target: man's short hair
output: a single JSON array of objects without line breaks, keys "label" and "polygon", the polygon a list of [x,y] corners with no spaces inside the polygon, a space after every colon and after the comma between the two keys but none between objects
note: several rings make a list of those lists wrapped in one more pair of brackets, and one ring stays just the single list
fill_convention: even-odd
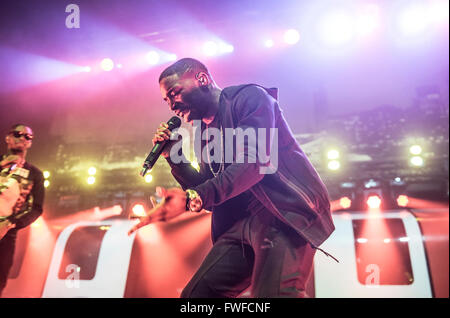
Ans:
[{"label": "man's short hair", "polygon": [[208,70],[204,64],[197,60],[192,58],[183,58],[166,68],[161,74],[159,78],[159,83],[165,78],[176,74],[181,77],[183,75],[190,72],[194,72],[196,73],[200,72],[204,72],[210,75]]},{"label": "man's short hair", "polygon": [[18,124],[15,124],[10,127],[10,131],[12,131],[16,129],[17,127],[21,126],[28,127],[27,125],[20,123],[16,123]]}]

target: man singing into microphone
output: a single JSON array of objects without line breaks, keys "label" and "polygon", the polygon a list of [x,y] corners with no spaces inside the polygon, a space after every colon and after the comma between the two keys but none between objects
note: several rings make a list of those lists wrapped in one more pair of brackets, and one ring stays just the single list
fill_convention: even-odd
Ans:
[{"label": "man singing into microphone", "polygon": [[37,168],[26,161],[27,150],[32,146],[33,132],[29,127],[22,124],[17,124],[12,126],[5,139],[7,146],[7,153],[0,157],[0,297],[6,285],[8,274],[13,262],[16,238],[18,230],[27,226],[34,222],[42,213],[43,209],[44,191],[44,178],[42,172]]},{"label": "man singing into microphone", "polygon": [[[268,164],[262,159],[256,145],[248,141],[236,146],[236,152],[232,156],[232,163],[225,160],[228,147],[218,161],[199,158],[200,169],[199,173],[187,162],[175,163],[169,150],[177,141],[171,140],[162,154],[171,166],[172,174],[183,188],[162,189],[163,200],[138,224],[130,232],[152,222],[169,220],[187,211],[198,212],[204,209],[212,211],[212,231],[213,247],[194,276],[184,289],[180,297],[237,297],[251,285],[251,297],[305,297],[306,285],[312,269],[315,251],[329,236],[334,230],[327,191],[322,181],[294,138],[278,105],[276,91],[253,84],[219,88],[206,67],[196,59],[184,58],[171,65],[161,73],[159,80],[162,96],[176,115],[183,117],[186,122],[201,121],[201,131],[206,133],[207,138],[201,142],[202,153],[210,154],[208,130],[252,129],[259,134],[265,134],[269,145],[264,147],[262,153],[270,156],[276,150],[279,159],[275,171],[267,172]],[[158,129],[153,141],[155,143],[170,139],[171,133],[164,122]],[[277,130],[276,139],[268,132]],[[226,146],[230,141],[222,141]]]}]

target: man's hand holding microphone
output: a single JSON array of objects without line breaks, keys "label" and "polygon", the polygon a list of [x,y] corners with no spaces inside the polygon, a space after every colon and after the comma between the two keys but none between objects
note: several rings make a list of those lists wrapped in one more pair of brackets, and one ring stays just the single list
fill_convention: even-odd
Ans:
[{"label": "man's hand holding microphone", "polygon": [[[161,202],[157,205],[155,199],[151,197],[152,208],[145,217],[141,218],[139,223],[132,227],[128,234],[129,235],[144,226],[156,222],[170,220],[180,215],[188,210],[198,212],[201,210],[202,203],[200,198],[196,192],[192,190],[187,190],[186,192],[179,188],[174,188],[166,189],[161,187],[157,187],[157,195],[162,198]],[[173,117],[166,123],[161,123],[156,132],[152,140],[153,148],[145,161],[140,175],[144,176],[147,170],[151,169],[160,155],[165,158],[169,158],[171,148],[178,140],[178,138],[174,140],[170,139],[173,129],[178,128],[181,124],[181,120],[177,117]]]}]

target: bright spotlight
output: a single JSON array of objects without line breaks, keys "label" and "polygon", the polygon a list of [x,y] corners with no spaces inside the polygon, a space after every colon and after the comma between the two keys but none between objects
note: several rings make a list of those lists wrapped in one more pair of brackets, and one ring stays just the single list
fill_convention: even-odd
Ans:
[{"label": "bright spotlight", "polygon": [[44,186],[45,188],[49,187],[50,183],[50,181],[48,180],[44,180]]},{"label": "bright spotlight", "polygon": [[122,212],[122,206],[120,205],[114,205],[112,208],[113,213],[116,215],[120,215]]},{"label": "bright spotlight", "polygon": [[274,41],[270,39],[269,39],[265,41],[264,44],[265,47],[270,48],[274,46]]},{"label": "bright spotlight", "polygon": [[398,24],[399,28],[403,35],[408,36],[412,36],[416,35],[421,34],[425,31],[428,25],[428,17],[426,11],[423,7],[419,5],[415,5],[408,8],[402,13],[401,13],[399,17]]},{"label": "bright spotlight", "polygon": [[334,149],[327,151],[327,158],[331,160],[335,160],[339,158],[339,151],[338,151]]},{"label": "bright spotlight", "polygon": [[155,51],[151,51],[147,53],[146,58],[147,62],[151,65],[155,65],[159,62],[160,58],[159,54]]},{"label": "bright spotlight", "polygon": [[398,206],[402,207],[406,207],[407,206],[409,201],[408,196],[404,195],[399,195],[397,198],[397,202]]},{"label": "bright spotlight", "polygon": [[328,168],[331,170],[335,171],[339,169],[340,169],[341,166],[339,161],[335,160],[333,160],[328,163]]},{"label": "bright spotlight", "polygon": [[171,61],[176,61],[177,59],[177,55],[175,54],[171,54],[168,56],[168,60]]},{"label": "bright spotlight", "polygon": [[220,53],[232,53],[234,50],[234,46],[229,44],[223,43],[222,42],[219,46],[219,49]]},{"label": "bright spotlight", "polygon": [[97,171],[95,167],[90,167],[88,170],[88,174],[92,176],[96,174],[96,170]]},{"label": "bright spotlight", "polygon": [[382,202],[380,197],[377,195],[372,195],[370,196],[369,196],[366,203],[370,209],[376,209],[380,208]]},{"label": "bright spotlight", "polygon": [[151,183],[153,178],[152,179],[152,175],[150,174],[146,174],[144,178],[145,182],[147,183]]},{"label": "bright spotlight", "polygon": [[91,72],[91,67],[87,66],[86,66],[82,68],[82,71],[85,72]]},{"label": "bright spotlight", "polygon": [[371,33],[377,29],[379,25],[379,7],[375,4],[368,4],[363,10],[358,17],[356,21],[356,28],[358,33],[363,36],[367,35]]},{"label": "bright spotlight", "polygon": [[419,145],[414,145],[409,148],[410,153],[414,155],[420,155],[422,152],[422,147]]},{"label": "bright spotlight", "polygon": [[439,23],[446,21],[448,22],[449,18],[449,1],[447,0],[437,0],[430,4],[430,6],[428,12],[428,19],[430,22]]},{"label": "bright spotlight", "polygon": [[219,47],[216,42],[210,41],[206,42],[205,42],[203,46],[203,51],[205,55],[209,56],[213,56],[217,55],[219,51]]},{"label": "bright spotlight", "polygon": [[422,157],[418,156],[415,156],[410,159],[410,162],[413,166],[420,167],[424,165],[424,161]]},{"label": "bright spotlight", "polygon": [[146,212],[144,206],[141,204],[135,204],[132,209],[133,214],[138,217],[144,217],[146,216]]},{"label": "bright spotlight", "polygon": [[340,202],[340,206],[344,209],[346,209],[350,208],[352,203],[351,199],[350,199],[347,197],[342,197],[339,202]]},{"label": "bright spotlight", "polygon": [[292,45],[297,43],[300,39],[300,35],[298,31],[294,29],[288,29],[284,34],[283,38],[286,43]]},{"label": "bright spotlight", "polygon": [[325,44],[334,46],[344,44],[348,42],[352,39],[354,34],[354,30],[353,19],[349,15],[344,12],[335,12],[325,15],[320,21],[319,30],[322,40]]},{"label": "bright spotlight", "polygon": [[44,171],[43,174],[44,178],[47,179],[50,177],[50,172],[48,171]]},{"label": "bright spotlight", "polygon": [[114,62],[110,58],[106,58],[101,61],[101,68],[105,71],[111,71],[114,67]]},{"label": "bright spotlight", "polygon": [[94,176],[89,176],[87,179],[87,183],[90,185],[93,185],[94,184],[96,180]]}]

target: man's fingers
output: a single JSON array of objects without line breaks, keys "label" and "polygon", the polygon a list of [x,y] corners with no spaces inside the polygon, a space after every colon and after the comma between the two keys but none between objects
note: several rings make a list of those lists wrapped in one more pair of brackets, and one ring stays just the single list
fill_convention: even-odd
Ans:
[{"label": "man's fingers", "polygon": [[165,198],[167,195],[167,190],[165,188],[161,187],[156,187],[156,192],[159,197]]},{"label": "man's fingers", "polygon": [[168,125],[165,123],[161,123],[156,132],[153,139],[152,140],[153,144],[158,143],[156,142],[161,142],[165,140],[170,140],[170,136],[171,132],[168,128]]},{"label": "man's fingers", "polygon": [[157,205],[156,200],[153,196],[150,196],[150,201],[152,205],[152,208],[156,208],[156,203]]},{"label": "man's fingers", "polygon": [[166,140],[170,140],[170,134],[164,131],[160,131],[162,132],[158,132],[158,136]]},{"label": "man's fingers", "polygon": [[130,235],[136,231],[140,228],[151,223],[153,220],[149,217],[145,217],[147,218],[143,218],[139,223],[135,225],[129,230],[128,235]]}]

